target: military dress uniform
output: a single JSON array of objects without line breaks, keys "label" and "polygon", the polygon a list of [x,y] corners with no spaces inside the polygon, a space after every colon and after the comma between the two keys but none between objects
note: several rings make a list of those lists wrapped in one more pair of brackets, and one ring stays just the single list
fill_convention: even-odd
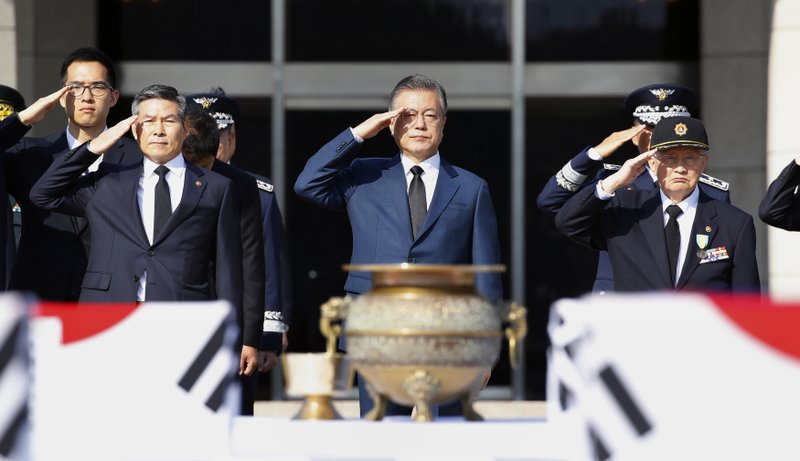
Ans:
[{"label": "military dress uniform", "polygon": [[[604,163],[602,158],[594,154],[592,146],[587,146],[550,178],[537,198],[537,205],[540,210],[556,214],[571,197],[588,186],[592,187],[598,182],[619,169],[619,165]],[[626,112],[632,114],[636,123],[654,127],[662,118],[691,115],[698,105],[697,97],[692,90],[684,86],[673,84],[653,84],[635,90],[626,97],[624,104]],[[608,255],[605,251],[600,251],[598,257],[598,266],[593,291],[602,293],[613,291],[614,277]],[[712,198],[730,203],[729,183],[703,173],[700,179],[700,189]],[[629,187],[634,190],[652,191],[657,189],[654,174],[647,169]]]},{"label": "military dress uniform", "polygon": [[[3,202],[0,211],[0,291],[4,291],[7,287],[16,257],[16,242],[18,238],[15,229],[19,229],[19,224],[15,225],[15,219],[19,222],[19,213],[12,213],[12,206],[15,202],[8,194],[7,183],[5,177],[5,171],[0,161],[0,197],[6,197],[8,202]],[[24,109],[25,105],[24,99],[20,93],[13,88],[0,84],[0,121]],[[7,120],[0,131],[0,153],[14,145],[27,131],[27,127],[12,120]]]},{"label": "military dress uniform", "polygon": [[[706,193],[702,188],[696,186],[687,198],[675,206],[657,186],[654,190],[617,190],[611,198],[600,197],[599,188],[595,186],[581,190],[566,202],[556,216],[556,225],[559,230],[577,242],[594,249],[607,251],[613,271],[615,291],[690,290],[727,293],[760,292],[760,282],[755,253],[756,238],[752,217],[743,211]],[[682,146],[708,150],[708,144],[705,129],[700,121],[689,117],[662,118],[653,133],[651,146],[659,151]],[[671,216],[665,223],[665,216],[673,206],[678,207],[694,219],[681,228],[678,240],[682,245],[673,245],[674,252],[670,250],[669,223],[680,218]]]},{"label": "military dress uniform", "polygon": [[[269,179],[249,173],[258,187],[260,199],[265,263],[265,306],[261,350],[269,350],[280,354],[282,346],[282,334],[288,330],[288,314],[291,304],[288,255],[281,213],[274,195],[274,187]],[[186,96],[187,104],[197,105],[209,113],[216,122],[220,131],[231,128],[239,114],[239,105],[232,99],[223,94],[211,93],[199,93]]]}]

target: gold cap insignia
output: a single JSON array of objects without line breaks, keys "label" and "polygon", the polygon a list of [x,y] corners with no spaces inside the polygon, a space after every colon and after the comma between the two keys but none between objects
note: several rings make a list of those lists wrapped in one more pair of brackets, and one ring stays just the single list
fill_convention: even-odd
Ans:
[{"label": "gold cap insignia", "polygon": [[200,98],[193,98],[193,99],[195,103],[200,104],[203,109],[208,110],[211,106],[212,104],[216,102],[218,98],[213,98],[204,97]]},{"label": "gold cap insignia", "polygon": [[667,99],[670,95],[671,95],[676,91],[673,89],[669,89],[659,88],[657,89],[650,89],[650,91],[659,101],[663,101]]},{"label": "gold cap insignia", "polygon": [[1,120],[14,113],[14,108],[12,104],[11,103],[4,100],[0,100],[0,120]]},{"label": "gold cap insignia", "polygon": [[687,133],[688,129],[686,125],[683,123],[679,123],[675,125],[674,130],[675,134],[680,135],[678,136],[683,136]]}]

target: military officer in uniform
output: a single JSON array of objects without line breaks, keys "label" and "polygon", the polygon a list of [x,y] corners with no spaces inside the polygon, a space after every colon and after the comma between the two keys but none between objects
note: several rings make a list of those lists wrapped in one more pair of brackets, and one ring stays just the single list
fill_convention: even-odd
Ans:
[{"label": "military officer in uniform", "polygon": [[[709,144],[703,123],[696,119],[680,116],[662,119],[654,129],[651,141],[651,150],[625,162],[618,170],[589,187],[582,189],[566,202],[556,216],[556,227],[572,239],[591,248],[608,251],[614,276],[614,291],[693,290],[727,293],[760,292],[760,283],[755,254],[756,237],[752,217],[740,209],[711,196],[698,186],[700,177],[707,164]],[[628,188],[644,171],[647,163],[656,176],[657,188],[650,190]]]},{"label": "military officer in uniform", "polygon": [[[557,213],[567,200],[584,187],[591,185],[615,172],[621,166],[603,163],[606,159],[625,143],[631,141],[642,154],[650,149],[651,137],[654,127],[661,119],[678,116],[690,116],[698,107],[698,98],[692,90],[684,86],[673,84],[653,84],[635,90],[628,95],[624,102],[625,111],[633,115],[633,126],[625,130],[612,133],[597,146],[588,146],[574,157],[547,182],[537,199],[537,205],[541,210],[552,213]],[[607,252],[601,251],[599,255],[596,279],[592,291],[602,293],[613,290],[614,278]],[[730,203],[729,184],[703,173],[699,179],[701,190],[713,198]],[[632,189],[655,190],[655,171],[649,161],[639,177],[627,186]]]},{"label": "military officer in uniform", "polygon": [[[282,221],[282,216],[275,198],[273,185],[269,179],[251,174],[259,191],[261,211],[261,227],[263,234],[265,270],[266,275],[265,286],[264,337],[259,359],[260,371],[265,372],[277,365],[276,355],[284,350],[288,344],[286,337],[290,307],[290,273],[285,233]],[[229,164],[236,151],[236,121],[240,112],[238,103],[231,98],[227,97],[221,88],[216,88],[208,93],[198,93],[187,96],[187,104],[197,105],[209,113],[216,122],[219,129],[219,145],[216,157],[218,161]]]},{"label": "military officer in uniform", "polygon": [[[15,230],[20,228],[17,222],[19,218],[19,213],[12,213],[11,204],[16,204],[12,198],[8,204],[3,203],[0,213],[0,291],[4,291],[8,283],[16,255],[16,245]],[[24,98],[16,89],[0,84],[0,121],[25,108]],[[15,144],[18,138],[17,134],[13,132],[13,121],[9,121],[4,124],[10,128],[2,130],[3,134],[0,143],[0,153]],[[0,162],[0,197],[8,197],[8,193],[4,170]],[[23,131],[19,130],[19,136],[24,135]]]},{"label": "military officer in uniform", "polygon": [[5,85],[0,85],[0,120],[4,120],[7,116],[25,109],[25,104],[24,99],[20,93],[15,89]]}]

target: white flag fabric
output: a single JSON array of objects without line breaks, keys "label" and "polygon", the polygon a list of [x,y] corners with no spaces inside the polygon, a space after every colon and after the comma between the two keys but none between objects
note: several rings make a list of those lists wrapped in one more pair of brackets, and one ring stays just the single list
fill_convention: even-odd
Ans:
[{"label": "white flag fabric", "polygon": [[777,305],[760,298],[668,293],[645,295],[591,295],[578,299],[564,299],[553,305],[549,329],[552,345],[549,358],[548,385],[548,423],[553,431],[575,442],[565,447],[567,460],[703,460],[800,459],[799,417],[800,409],[800,305]]},{"label": "white flag fabric", "polygon": [[33,459],[78,459],[85,460],[132,459],[141,460],[226,459],[228,451],[228,431],[234,409],[239,407],[235,373],[238,369],[238,354],[233,353],[237,332],[232,308],[225,302],[200,303],[86,304],[40,304],[31,323],[33,375],[33,391],[31,402]]}]

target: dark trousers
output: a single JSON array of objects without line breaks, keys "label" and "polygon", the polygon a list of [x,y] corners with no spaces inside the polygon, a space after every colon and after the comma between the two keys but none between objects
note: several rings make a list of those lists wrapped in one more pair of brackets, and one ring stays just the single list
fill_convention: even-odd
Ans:
[{"label": "dark trousers", "polygon": [[256,392],[258,385],[258,370],[251,376],[239,375],[238,377],[241,389],[241,415],[246,416],[252,416],[254,412],[253,408],[255,399]]}]

